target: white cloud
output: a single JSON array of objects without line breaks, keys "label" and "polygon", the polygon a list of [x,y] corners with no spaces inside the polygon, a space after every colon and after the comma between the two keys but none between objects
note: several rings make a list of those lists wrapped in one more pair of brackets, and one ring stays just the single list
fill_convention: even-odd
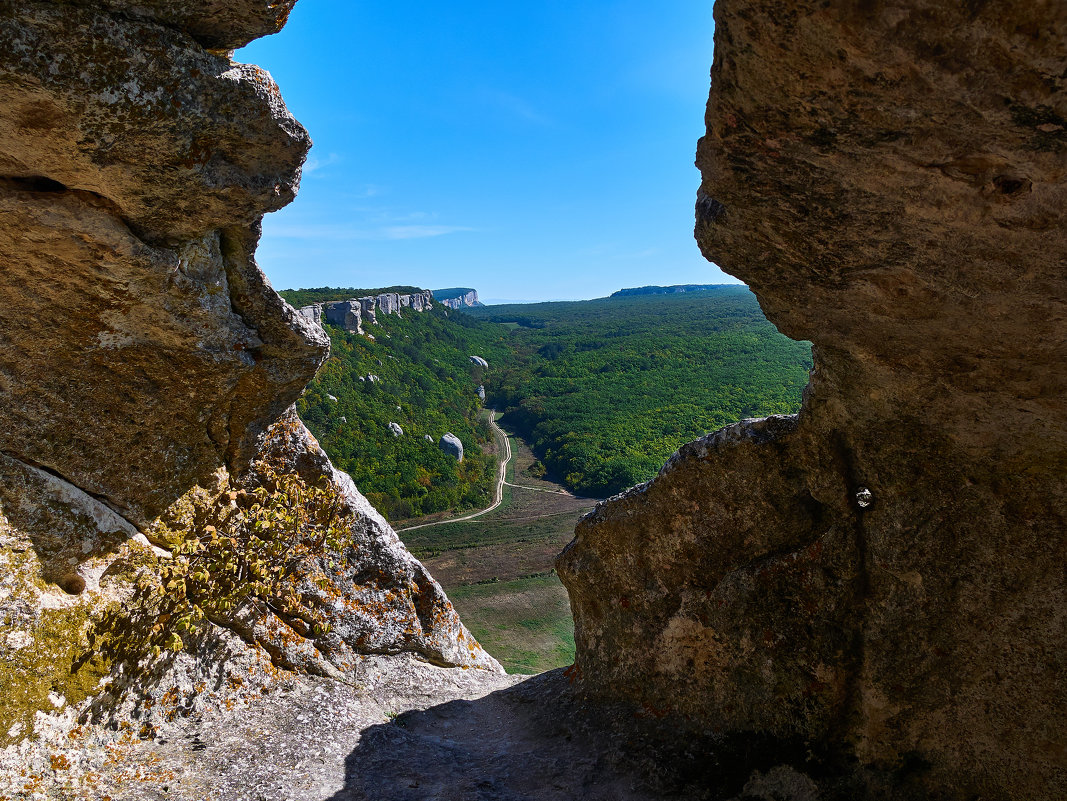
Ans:
[{"label": "white cloud", "polygon": [[459,232],[465,232],[475,230],[470,227],[438,225],[401,225],[387,227],[382,231],[385,239],[398,240],[428,238],[441,236]]},{"label": "white cloud", "polygon": [[331,153],[321,159],[314,155],[312,155],[306,160],[302,170],[302,175],[306,176],[314,173],[326,167],[341,161],[341,157],[336,153]]},{"label": "white cloud", "polygon": [[536,110],[532,104],[522,98],[509,93],[497,90],[487,90],[483,93],[487,101],[520,119],[539,125],[548,126],[553,124],[552,120]]},{"label": "white cloud", "polygon": [[464,226],[436,225],[391,225],[364,227],[342,224],[313,224],[284,223],[268,226],[267,231],[271,236],[286,239],[333,241],[372,240],[389,240],[394,241],[438,237],[454,233],[473,231],[477,229]]}]

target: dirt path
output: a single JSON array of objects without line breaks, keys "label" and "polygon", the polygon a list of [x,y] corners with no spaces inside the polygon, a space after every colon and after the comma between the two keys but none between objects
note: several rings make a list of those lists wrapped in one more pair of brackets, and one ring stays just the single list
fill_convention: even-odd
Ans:
[{"label": "dirt path", "polygon": [[482,510],[465,516],[412,526],[401,529],[394,529],[399,533],[439,525],[467,521],[477,518],[490,512],[499,507],[502,501],[507,467],[512,458],[512,451],[508,436],[495,422],[495,410],[490,410],[489,423],[503,440],[505,457],[500,464],[498,477],[495,492],[494,503]]}]

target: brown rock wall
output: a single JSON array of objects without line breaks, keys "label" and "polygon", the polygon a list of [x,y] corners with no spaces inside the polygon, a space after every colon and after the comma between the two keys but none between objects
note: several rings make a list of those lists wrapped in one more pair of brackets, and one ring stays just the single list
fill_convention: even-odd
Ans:
[{"label": "brown rock wall", "polygon": [[868,3],[718,0],[708,133],[697,150],[702,176],[695,233],[705,255],[752,286],[769,318],[788,334],[814,342],[816,367],[796,424],[746,422],[681,449],[652,483],[606,503],[579,525],[575,541],[558,562],[578,623],[578,666],[588,693],[629,700],[728,734],[772,732],[857,760],[871,796],[1056,799],[1067,793],[1066,692],[1062,680],[1067,650],[1067,403],[1067,284],[1067,202],[1067,12],[1061,4],[1009,2],[950,4],[912,0]]}]

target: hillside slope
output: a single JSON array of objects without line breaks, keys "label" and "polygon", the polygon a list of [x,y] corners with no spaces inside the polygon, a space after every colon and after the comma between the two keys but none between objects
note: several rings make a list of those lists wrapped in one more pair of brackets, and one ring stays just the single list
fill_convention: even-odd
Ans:
[{"label": "hillside slope", "polygon": [[[496,462],[482,447],[493,440],[488,424],[477,419],[481,403],[476,390],[490,371],[470,361],[473,355],[497,364],[510,351],[501,344],[505,329],[478,321],[449,319],[442,309],[378,316],[378,323],[367,326],[368,337],[325,324],[332,343],[331,355],[297,403],[298,413],[337,465],[350,474],[362,492],[388,519],[395,520],[424,514],[485,505],[491,496]],[[465,449],[462,463],[440,449],[438,440],[448,432],[458,436]],[[389,424],[398,425],[402,434],[396,435]]]},{"label": "hillside slope", "polygon": [[469,310],[465,314],[510,326],[512,358],[487,386],[492,404],[506,412],[505,420],[527,438],[547,469],[580,494],[603,496],[652,478],[668,456],[684,443],[741,418],[796,412],[811,364],[810,345],[785,338],[766,320],[754,296],[743,286],[721,286],[675,294],[622,296],[587,301],[487,307]]}]

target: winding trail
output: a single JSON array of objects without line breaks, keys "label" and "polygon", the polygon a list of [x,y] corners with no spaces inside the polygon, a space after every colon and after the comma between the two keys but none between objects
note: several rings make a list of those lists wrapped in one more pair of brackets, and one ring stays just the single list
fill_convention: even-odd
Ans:
[{"label": "winding trail", "polygon": [[398,533],[439,525],[467,521],[474,519],[495,510],[502,502],[507,466],[512,458],[512,452],[508,436],[495,422],[495,410],[490,410],[489,422],[492,427],[503,439],[505,451],[505,457],[501,462],[495,492],[494,503],[482,510],[465,516],[412,526],[401,529],[393,529]]}]

